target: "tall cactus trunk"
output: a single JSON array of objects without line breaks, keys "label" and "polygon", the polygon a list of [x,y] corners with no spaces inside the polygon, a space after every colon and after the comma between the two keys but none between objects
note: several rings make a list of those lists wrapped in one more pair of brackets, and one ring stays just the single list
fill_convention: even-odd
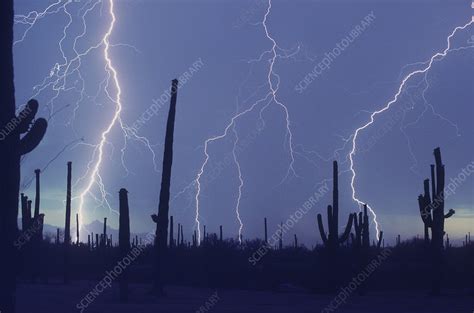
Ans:
[{"label": "tall cactus trunk", "polygon": [[80,214],[76,213],[76,245],[79,245],[80,238],[79,221],[79,215]]},{"label": "tall cactus trunk", "polygon": [[163,161],[162,179],[161,184],[159,204],[158,211],[158,215],[151,216],[156,224],[155,249],[156,259],[154,271],[154,282],[153,284],[154,290],[160,294],[163,294],[163,280],[161,277],[162,265],[167,246],[168,222],[170,193],[171,175],[173,156],[173,149],[174,129],[176,109],[177,92],[178,86],[178,80],[174,79],[172,82],[171,91],[171,96],[169,112],[167,121],[166,130]]},{"label": "tall cactus trunk", "polygon": [[[40,245],[42,241],[43,237],[43,228],[44,214],[40,214],[40,169],[36,169],[35,171],[36,183],[35,206],[34,214],[35,228],[35,237],[36,245]],[[36,256],[39,257],[39,255]]]},{"label": "tall cactus trunk", "polygon": [[[129,211],[127,189],[122,188],[119,193],[119,211],[120,215],[119,220],[119,246],[121,260],[122,259],[127,256],[130,250],[130,228]],[[125,269],[120,277],[120,292],[120,301],[125,304],[128,300],[128,268]]]},{"label": "tall cactus trunk", "polygon": [[436,186],[433,186],[432,189],[437,191],[433,196],[434,201],[439,204],[433,211],[432,241],[433,246],[437,249],[442,249],[443,245],[444,231],[444,203],[445,170],[444,164],[442,164],[440,148],[434,149],[435,163],[435,168],[436,176],[435,180],[431,183]]},{"label": "tall cactus trunk", "polygon": [[104,249],[106,248],[107,240],[107,218],[104,218],[103,229],[103,233],[102,235],[103,239],[102,244],[102,248]]},{"label": "tall cactus trunk", "polygon": [[35,171],[36,185],[35,204],[34,216],[35,220],[39,215],[40,207],[40,169],[36,169]]},{"label": "tall cactus trunk", "polygon": [[71,217],[71,184],[72,166],[72,162],[67,162],[67,183],[66,206],[65,228],[64,235],[64,275],[63,280],[64,278],[64,283],[69,283],[69,254],[70,253],[69,248],[71,241],[70,227]]},{"label": "tall cactus trunk", "polygon": [[[0,269],[0,311],[7,313],[14,312],[15,308],[16,280],[15,276],[16,272],[17,256],[13,243],[18,233],[17,225],[18,205],[20,174],[20,155],[14,153],[10,153],[19,139],[19,134],[11,134],[0,140],[0,151],[2,151],[2,160],[0,164],[1,168],[2,178],[0,181],[0,197],[2,200],[0,203],[0,251],[2,251],[2,265]],[[2,102],[0,106],[0,126],[2,130],[15,115],[15,106],[13,76],[13,57],[12,53],[13,31],[13,0],[3,0],[0,9],[0,26],[2,30],[0,33],[0,46],[2,58],[0,75],[1,75],[1,87]]]},{"label": "tall cactus trunk", "polygon": [[35,261],[31,269],[32,273],[32,282],[36,282],[40,275],[41,267],[42,267],[41,260],[41,247],[43,236],[43,228],[44,214],[40,214],[40,170],[36,168],[35,173],[36,184],[35,197],[35,203],[33,219],[32,228],[31,230],[35,232],[32,237],[31,246],[31,258],[35,260]]},{"label": "tall cactus trunk", "polygon": [[[332,222],[330,226],[330,230],[329,235],[333,234],[332,235],[333,248],[337,248],[339,244],[338,241],[338,236],[339,230],[338,226],[339,214],[339,200],[338,195],[339,197],[338,182],[338,165],[336,161],[334,161],[333,164],[333,205],[332,218]],[[329,219],[328,217],[328,221],[329,223]]]},{"label": "tall cactus trunk", "polygon": [[177,239],[177,246],[181,245],[180,244],[180,232],[181,226],[179,222],[178,224]]}]

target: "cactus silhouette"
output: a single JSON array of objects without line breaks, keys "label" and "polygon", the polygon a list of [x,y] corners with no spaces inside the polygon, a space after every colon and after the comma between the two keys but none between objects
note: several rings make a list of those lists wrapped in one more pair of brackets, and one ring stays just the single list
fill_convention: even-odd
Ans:
[{"label": "cactus silhouette", "polygon": [[40,169],[37,169],[33,172],[35,172],[36,182],[36,186],[35,203],[34,218],[36,218],[39,216],[40,206]]},{"label": "cactus silhouette", "polygon": [[71,184],[72,166],[72,162],[67,162],[67,181],[66,204],[65,224],[64,239],[64,273],[63,277],[64,283],[69,283],[69,248],[71,241],[70,229],[71,215]]},{"label": "cactus silhouette", "polygon": [[80,214],[76,213],[76,245],[79,245],[80,232],[79,221],[79,215]]},{"label": "cactus silhouette", "polygon": [[107,218],[104,218],[103,229],[102,239],[103,238],[102,244],[102,248],[105,249],[107,245]]},{"label": "cactus silhouette", "polygon": [[40,143],[47,129],[47,123],[45,119],[39,118],[33,121],[38,109],[38,102],[31,99],[17,117],[16,110],[14,82],[13,55],[12,49],[13,45],[13,28],[14,12],[13,0],[6,0],[1,3],[0,14],[0,26],[2,30],[0,34],[1,64],[1,85],[2,103],[0,107],[0,150],[2,154],[0,163],[2,176],[0,190],[1,205],[0,210],[0,249],[4,256],[0,273],[0,311],[5,312],[15,312],[16,269],[17,263],[14,242],[18,235],[17,223],[20,176],[20,157],[30,152]]},{"label": "cactus silhouette", "polygon": [[177,225],[178,226],[177,235],[177,246],[181,245],[180,244],[180,234],[181,226],[179,222]]},{"label": "cactus silhouette", "polygon": [[[430,179],[425,179],[423,184],[424,194],[418,195],[418,200],[420,213],[425,229],[425,242],[430,243],[433,263],[432,284],[432,294],[439,295],[441,291],[441,281],[443,270],[443,262],[444,228],[445,219],[450,217],[456,212],[451,208],[448,213],[444,213],[445,203],[444,195],[445,177],[445,167],[442,161],[440,148],[438,146],[434,151],[435,164],[430,166],[431,172],[431,197],[430,194]],[[429,229],[431,229],[431,240],[429,237]]]},{"label": "cactus silhouette", "polygon": [[173,157],[173,147],[174,129],[176,109],[176,105],[178,84],[178,79],[172,80],[170,105],[167,122],[166,129],[162,176],[158,211],[158,215],[152,214],[152,220],[156,223],[155,250],[156,259],[154,273],[153,286],[156,292],[163,295],[163,283],[160,275],[162,259],[167,246],[168,230],[169,201],[170,197],[171,172]]},{"label": "cactus silhouette", "polygon": [[[129,253],[130,249],[130,225],[129,212],[128,197],[128,193],[126,189],[122,188],[119,192],[119,243],[120,257],[123,258]],[[120,292],[120,302],[128,302],[128,277],[129,271],[126,267],[120,278]]]},{"label": "cactus silhouette", "polygon": [[343,243],[348,239],[352,226],[354,216],[350,214],[344,233],[340,236],[338,234],[338,217],[339,213],[338,196],[338,166],[337,161],[333,161],[333,205],[328,205],[327,209],[328,229],[328,233],[325,232],[321,214],[318,214],[317,217],[318,225],[321,238],[325,246],[332,250],[336,250],[339,245]]},{"label": "cactus silhouette", "polygon": [[[40,214],[40,170],[36,168],[35,172],[36,178],[36,183],[35,206],[34,214],[35,232],[35,245],[38,246],[40,245],[43,238],[44,214]],[[38,258],[40,257],[39,253],[39,249],[37,254],[36,257]]]}]

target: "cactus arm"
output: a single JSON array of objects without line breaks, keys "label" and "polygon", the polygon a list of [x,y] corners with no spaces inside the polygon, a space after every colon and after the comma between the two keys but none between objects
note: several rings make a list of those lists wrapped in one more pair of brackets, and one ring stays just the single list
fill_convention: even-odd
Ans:
[{"label": "cactus arm", "polygon": [[452,209],[451,208],[447,214],[445,214],[444,218],[446,219],[451,217],[451,216],[455,214],[455,210]]},{"label": "cactus arm", "polygon": [[427,204],[426,203],[425,199],[426,197],[422,195],[419,195],[418,200],[420,212],[420,215],[424,223],[429,227],[433,226],[432,225],[431,209],[429,205]]},{"label": "cactus arm", "polygon": [[44,136],[47,128],[47,121],[42,118],[36,120],[31,128],[23,138],[19,141],[18,149],[19,155],[23,155],[28,153],[32,151],[40,142]]},{"label": "cactus arm", "polygon": [[36,99],[30,99],[24,109],[18,114],[17,120],[19,120],[19,123],[17,127],[18,133],[22,134],[27,132],[38,110],[39,105]]},{"label": "cactus arm", "polygon": [[[338,197],[339,193],[338,186],[338,165],[337,161],[333,161],[333,199],[331,219],[332,223],[328,224],[329,228],[329,235],[330,237],[334,236],[335,237],[331,239],[335,242],[338,240],[338,235],[339,229],[338,225],[339,217],[339,201]],[[329,206],[328,208],[328,214],[329,212]],[[328,220],[329,218],[329,213],[328,215]]]},{"label": "cactus arm", "polygon": [[350,234],[352,227],[354,216],[353,214],[350,214],[346,226],[345,230],[341,237],[339,239],[339,243],[341,243],[345,242],[348,238]]},{"label": "cactus arm", "polygon": [[324,230],[324,226],[322,221],[322,217],[321,214],[318,214],[317,217],[318,226],[321,238],[324,244],[327,244],[328,240],[326,234]]}]

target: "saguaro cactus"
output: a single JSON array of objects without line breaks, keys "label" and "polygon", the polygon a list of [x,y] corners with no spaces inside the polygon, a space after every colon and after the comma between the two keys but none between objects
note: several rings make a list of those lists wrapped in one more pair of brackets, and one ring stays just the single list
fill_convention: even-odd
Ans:
[{"label": "saguaro cactus", "polygon": [[76,245],[79,245],[80,235],[79,219],[79,215],[80,214],[76,213]]},{"label": "saguaro cactus", "polygon": [[35,220],[39,215],[40,207],[40,169],[37,169],[33,172],[35,172],[36,181],[36,185],[35,204],[34,216]]},{"label": "saguaro cactus", "polygon": [[67,182],[66,205],[65,227],[64,236],[64,283],[69,283],[69,246],[71,242],[70,226],[71,214],[71,184],[72,166],[72,162],[67,162]]},{"label": "saguaro cactus", "polygon": [[67,165],[67,184],[66,205],[66,209],[65,226],[64,243],[66,244],[70,244],[71,240],[70,230],[71,214],[71,184],[72,166],[72,162],[68,162]]},{"label": "saguaro cactus", "polygon": [[[126,189],[122,188],[119,192],[119,211],[120,215],[119,220],[119,243],[120,255],[122,259],[129,253],[130,249],[130,222],[129,218],[128,193]],[[128,302],[128,268],[126,268],[122,274],[120,278],[120,302]]]},{"label": "saguaro cactus", "polygon": [[177,246],[181,245],[180,244],[180,232],[181,226],[179,222],[178,224],[177,239]]},{"label": "saguaro cactus", "polygon": [[[0,9],[0,33],[1,69],[0,74],[2,102],[0,106],[0,149],[1,153],[0,172],[2,176],[0,183],[0,230],[0,247],[3,257],[3,263],[0,269],[0,311],[5,312],[15,312],[15,303],[17,263],[14,242],[18,235],[17,223],[20,176],[20,157],[34,149],[41,141],[46,131],[47,121],[41,118],[37,119],[33,122],[38,109],[38,102],[31,99],[17,117],[16,112],[14,81],[13,56],[12,48],[13,44],[13,28],[14,12],[13,0],[6,0],[1,2]],[[23,138],[19,137],[24,134]]]},{"label": "saguaro cactus", "polygon": [[[440,149],[439,147],[434,150],[435,165],[431,165],[431,187],[432,197],[430,196],[429,179],[425,179],[423,184],[424,190],[424,194],[420,194],[418,199],[420,214],[425,227],[425,236],[430,233],[426,230],[431,228],[431,243],[433,266],[434,264],[432,279],[433,277],[432,294],[439,295],[441,288],[441,281],[443,268],[442,264],[444,237],[444,221],[456,212],[451,208],[446,215],[444,211],[445,203],[444,195],[445,177],[445,167],[442,162]],[[425,237],[427,243],[430,239]]]},{"label": "saguaro cactus", "polygon": [[155,252],[156,258],[154,273],[154,289],[159,293],[163,293],[163,283],[160,277],[161,259],[167,245],[168,223],[170,193],[171,175],[173,156],[173,149],[174,129],[176,109],[177,92],[178,86],[178,80],[174,79],[172,82],[171,91],[171,97],[166,129],[162,176],[158,211],[158,215],[152,215],[152,220],[156,223]]},{"label": "saguaro cactus", "polygon": [[40,214],[40,169],[36,169],[35,171],[36,183],[35,206],[34,214],[35,230],[36,230],[35,235],[35,245],[36,245],[38,249],[36,257],[38,258],[40,257],[39,252],[39,245],[40,245],[43,238],[43,236],[44,214]]},{"label": "saguaro cactus", "polygon": [[435,165],[431,164],[431,189],[432,197],[430,197],[429,179],[424,179],[424,195],[420,194],[418,198],[420,213],[422,219],[425,227],[425,241],[430,241],[428,229],[431,229],[431,240],[432,245],[438,247],[438,248],[443,246],[444,229],[444,220],[454,215],[455,211],[451,208],[447,214],[444,213],[445,200],[444,202],[445,169],[444,164],[442,164],[440,148],[436,148],[434,151],[435,161]]},{"label": "saguaro cactus", "polygon": [[103,232],[102,237],[103,235],[102,247],[105,249],[107,242],[107,218],[104,218],[103,228]]},{"label": "saguaro cactus", "polygon": [[335,250],[337,247],[348,239],[352,226],[354,216],[350,214],[344,233],[340,236],[338,234],[338,228],[339,230],[338,221],[339,208],[338,203],[338,166],[337,161],[333,161],[333,205],[328,205],[327,209],[328,229],[328,233],[325,232],[321,214],[317,214],[317,219],[320,233],[322,240],[326,247],[330,248],[331,250]]}]

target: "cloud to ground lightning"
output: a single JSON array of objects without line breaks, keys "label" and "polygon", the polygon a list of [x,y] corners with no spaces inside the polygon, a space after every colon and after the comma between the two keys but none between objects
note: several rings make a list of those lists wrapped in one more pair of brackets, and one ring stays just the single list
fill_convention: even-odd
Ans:
[{"label": "cloud to ground lightning", "polygon": [[[126,46],[138,51],[134,46],[120,43],[112,43],[111,39],[117,19],[115,13],[115,0],[89,0],[82,4],[69,0],[59,0],[40,11],[32,11],[27,14],[21,14],[15,15],[15,26],[24,25],[26,28],[14,43],[15,47],[20,45],[26,40],[27,36],[34,27],[40,27],[38,22],[53,15],[64,14],[68,19],[62,31],[62,35],[57,44],[61,55],[61,61],[54,64],[49,72],[40,83],[34,86],[31,98],[37,97],[48,90],[52,91],[53,95],[46,104],[49,114],[49,119],[54,120],[54,115],[68,107],[67,105],[55,111],[55,102],[63,92],[76,91],[79,95],[66,126],[71,125],[76,135],[74,124],[77,111],[81,109],[81,104],[87,100],[91,100],[95,105],[102,105],[96,101],[102,92],[114,107],[112,116],[105,124],[104,128],[101,132],[99,142],[94,144],[83,142],[73,147],[83,146],[91,148],[92,152],[85,173],[78,178],[74,185],[74,189],[79,189],[79,195],[72,199],[78,201],[78,208],[80,227],[83,226],[86,198],[90,197],[100,207],[108,208],[110,212],[119,213],[110,206],[108,195],[100,172],[103,164],[103,160],[107,152],[105,148],[108,144],[114,151],[114,146],[110,138],[111,131],[116,127],[120,127],[123,137],[123,145],[121,149],[121,163],[127,174],[129,173],[125,160],[128,139],[134,140],[144,145],[151,154],[155,171],[157,171],[155,159],[155,153],[150,142],[146,137],[138,135],[136,131],[124,123],[121,116],[122,106],[122,88],[120,84],[118,70],[111,56],[111,47]],[[85,89],[85,82],[81,71],[84,58],[101,49],[104,66],[104,76],[94,96],[89,96]],[[79,49],[79,41],[89,33],[87,18],[93,12],[100,10],[101,19],[104,7],[107,7],[109,21],[100,40],[82,50]],[[73,21],[77,16],[80,20],[81,30],[78,35],[71,37]],[[66,54],[65,49],[75,52],[72,57]],[[72,42],[72,46],[66,46],[68,41]],[[98,195],[92,190],[97,187]]]},{"label": "cloud to ground lightning", "polygon": [[[391,108],[393,104],[397,102],[407,83],[411,78],[419,74],[426,74],[431,68],[435,61],[443,59],[451,50],[451,40],[457,31],[463,30],[474,23],[474,21],[471,21],[464,25],[456,27],[449,35],[447,38],[447,46],[442,52],[438,52],[431,57],[428,61],[423,63],[424,67],[413,71],[404,76],[393,98],[384,105],[381,109],[371,112],[370,116],[370,120],[363,125],[357,128],[354,133],[350,136],[351,140],[351,150],[349,154],[351,178],[352,199],[360,206],[364,204],[364,202],[358,198],[355,185],[356,175],[356,171],[354,167],[354,157],[356,153],[358,136],[361,132],[369,127],[374,123],[377,116],[385,112]],[[370,211],[373,216],[377,237],[379,236],[379,225],[377,221],[377,215],[372,207],[368,206]]]},{"label": "cloud to ground lightning", "polygon": [[[233,116],[225,128],[223,133],[206,139],[204,143],[204,152],[205,158],[192,184],[196,186],[195,203],[195,220],[197,232],[197,239],[199,243],[201,239],[200,203],[201,187],[201,178],[204,173],[205,169],[210,157],[208,150],[209,144],[217,141],[226,137],[231,129],[235,135],[234,146],[234,150],[239,137],[235,129],[236,121],[260,106],[260,118],[264,127],[264,122],[262,114],[267,107],[272,104],[279,106],[283,110],[285,117],[286,136],[285,140],[289,151],[290,160],[286,175],[282,181],[286,180],[292,176],[297,176],[294,166],[295,160],[295,153],[289,113],[287,106],[278,99],[278,92],[280,85],[280,77],[275,70],[275,65],[278,59],[290,58],[299,52],[299,47],[295,51],[289,52],[279,47],[276,41],[270,32],[267,24],[272,8],[272,1],[268,0],[266,10],[263,19],[259,24],[263,27],[266,38],[271,44],[271,48],[261,53],[257,59],[249,61],[250,63],[263,61],[268,62],[268,69],[265,86],[268,88],[266,95],[255,102],[248,108],[240,112]],[[235,210],[239,225],[238,240],[241,241],[244,224],[240,216],[240,208],[242,192],[244,185],[240,164],[237,157],[234,152],[234,159],[238,172],[238,178],[239,182]]]}]

